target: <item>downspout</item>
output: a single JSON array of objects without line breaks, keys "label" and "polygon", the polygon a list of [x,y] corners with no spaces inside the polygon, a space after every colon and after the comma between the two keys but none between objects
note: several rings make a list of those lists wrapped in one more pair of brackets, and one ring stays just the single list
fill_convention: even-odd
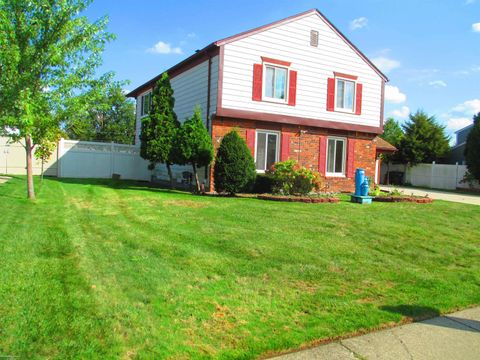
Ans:
[{"label": "downspout", "polygon": [[[208,76],[207,97],[206,122],[206,126],[209,133],[212,138],[212,131],[210,121],[210,112],[211,84],[211,72],[212,58],[211,53],[208,58]],[[207,185],[209,192],[210,190],[210,166],[206,166],[205,169],[205,178],[207,181]],[[213,143],[213,138],[212,141]]]}]

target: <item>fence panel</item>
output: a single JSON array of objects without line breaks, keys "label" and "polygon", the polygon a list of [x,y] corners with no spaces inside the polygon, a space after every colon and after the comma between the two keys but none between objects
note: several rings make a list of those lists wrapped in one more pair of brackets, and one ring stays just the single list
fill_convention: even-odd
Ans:
[{"label": "fence panel", "polygon": [[[406,168],[405,178],[405,182],[414,186],[431,188],[449,190],[453,190],[458,188],[467,189],[480,189],[480,184],[475,180],[472,184],[466,183],[461,183],[467,171],[466,165],[437,164],[433,163],[429,164],[423,163],[412,167],[405,167],[405,165],[401,164],[390,164],[389,171],[396,171],[405,172],[405,168]],[[387,164],[382,164],[382,180],[384,179],[387,169]]]},{"label": "fence panel", "polygon": [[148,162],[141,158],[139,152],[139,148],[132,145],[66,140],[62,139],[59,143],[59,155],[60,165],[59,177],[86,178],[111,178],[113,174],[119,174],[122,179],[139,180],[150,180],[151,176],[151,172],[148,168]]},{"label": "fence panel", "polygon": [[[15,175],[26,175],[26,156],[23,140],[19,143],[10,143],[8,137],[0,137],[0,174]],[[44,173],[48,176],[57,176],[57,151],[55,150],[49,160],[44,163]],[[34,175],[41,175],[41,160],[34,159],[33,164],[33,171]]]}]

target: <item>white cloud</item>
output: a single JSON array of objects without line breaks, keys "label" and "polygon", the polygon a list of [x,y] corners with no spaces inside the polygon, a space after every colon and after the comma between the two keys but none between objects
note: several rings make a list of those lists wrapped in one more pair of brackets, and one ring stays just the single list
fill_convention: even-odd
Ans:
[{"label": "white cloud", "polygon": [[360,17],[360,18],[355,19],[350,22],[350,28],[351,30],[355,30],[363,28],[367,26],[368,24],[368,19],[364,17]]},{"label": "white cloud", "polygon": [[401,62],[381,56],[379,57],[373,58],[372,61],[379,69],[385,73],[387,73],[395,69],[400,67],[400,63]]},{"label": "white cloud", "polygon": [[472,123],[472,119],[471,118],[461,117],[456,117],[452,118],[447,119],[447,128],[450,130],[455,131],[463,128],[471,124]]},{"label": "white cloud", "polygon": [[402,106],[402,108],[401,109],[397,109],[392,111],[391,114],[393,117],[402,118],[402,119],[407,118],[410,114],[410,108],[407,106]]},{"label": "white cloud", "polygon": [[187,34],[187,38],[196,38],[197,36],[197,34],[193,32]]},{"label": "white cloud", "polygon": [[480,66],[478,65],[474,65],[467,69],[465,69],[454,72],[455,75],[468,75],[471,73],[473,73],[480,72]]},{"label": "white cloud", "polygon": [[385,100],[388,102],[392,103],[396,103],[396,104],[405,102],[407,97],[404,93],[400,92],[399,88],[395,86],[387,85],[385,87]]},{"label": "white cloud", "polygon": [[472,24],[472,30],[475,32],[480,32],[480,22]]},{"label": "white cloud", "polygon": [[158,41],[152,48],[147,49],[147,52],[151,53],[162,54],[183,54],[182,48],[178,47],[171,47],[171,45],[162,41]]},{"label": "white cloud", "polygon": [[467,115],[477,114],[480,110],[480,99],[471,99],[473,100],[468,100],[456,106],[452,109],[455,112],[463,113]]},{"label": "white cloud", "polygon": [[445,81],[441,80],[433,80],[435,81],[430,81],[428,84],[431,86],[439,88],[442,87],[447,87],[447,85]]}]

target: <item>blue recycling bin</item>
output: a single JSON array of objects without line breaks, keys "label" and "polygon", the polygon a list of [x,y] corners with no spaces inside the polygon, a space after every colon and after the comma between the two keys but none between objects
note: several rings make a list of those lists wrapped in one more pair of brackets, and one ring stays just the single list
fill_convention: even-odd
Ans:
[{"label": "blue recycling bin", "polygon": [[362,184],[364,183],[365,179],[365,170],[361,168],[357,168],[355,174],[355,195],[357,196],[361,196],[362,194]]}]

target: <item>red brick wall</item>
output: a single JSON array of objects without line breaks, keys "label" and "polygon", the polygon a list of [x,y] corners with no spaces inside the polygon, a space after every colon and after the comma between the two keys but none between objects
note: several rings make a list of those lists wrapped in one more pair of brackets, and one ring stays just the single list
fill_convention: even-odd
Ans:
[{"label": "red brick wall", "polygon": [[[212,137],[215,150],[217,150],[224,135],[234,129],[236,129],[242,138],[246,139],[246,129],[255,129],[272,130],[289,133],[290,135],[290,158],[298,161],[301,165],[313,170],[318,171],[319,150],[319,138],[321,135],[332,136],[340,136],[348,138],[355,138],[355,147],[354,168],[364,168],[367,176],[374,180],[375,170],[376,148],[373,139],[375,135],[371,134],[335,130],[312,127],[290,125],[278,123],[264,122],[240,119],[220,118],[215,118],[212,123]],[[336,192],[346,191],[350,192],[354,190],[354,179],[324,177],[326,190]],[[211,180],[211,190],[213,190],[213,165],[210,172]]]}]

